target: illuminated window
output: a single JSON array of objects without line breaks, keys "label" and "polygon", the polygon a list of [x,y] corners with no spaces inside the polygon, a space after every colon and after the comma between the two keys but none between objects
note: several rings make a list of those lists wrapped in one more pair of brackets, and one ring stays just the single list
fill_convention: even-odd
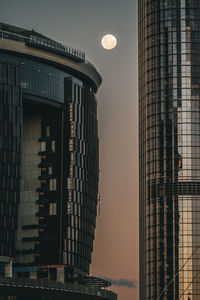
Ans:
[{"label": "illuminated window", "polygon": [[50,203],[49,206],[49,215],[56,215],[56,203]]},{"label": "illuminated window", "polygon": [[72,189],[72,178],[68,178],[67,181],[67,187],[68,189]]},{"label": "illuminated window", "polygon": [[49,175],[52,175],[53,173],[53,167],[49,167],[48,169]]},{"label": "illuminated window", "polygon": [[73,141],[73,139],[70,139],[69,142],[69,151],[73,151],[74,146]]},{"label": "illuminated window", "polygon": [[44,141],[40,143],[40,148],[41,152],[47,151],[46,150],[46,142]]},{"label": "illuminated window", "polygon": [[55,140],[52,140],[52,151],[55,152]]},{"label": "illuminated window", "polygon": [[50,179],[49,182],[50,190],[56,190],[57,186],[57,183],[55,177],[54,179]]}]

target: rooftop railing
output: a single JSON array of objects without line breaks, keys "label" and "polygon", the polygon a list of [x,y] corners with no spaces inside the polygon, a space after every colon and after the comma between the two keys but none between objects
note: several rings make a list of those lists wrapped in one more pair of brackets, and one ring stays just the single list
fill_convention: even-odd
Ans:
[{"label": "rooftop railing", "polygon": [[65,45],[49,39],[43,38],[38,37],[33,35],[30,35],[26,41],[26,44],[30,45],[30,46],[42,48],[47,49],[52,52],[53,52],[69,57],[75,58],[79,61],[85,61],[85,53],[77,49],[70,46]]},{"label": "rooftop railing", "polygon": [[35,35],[30,35],[26,37],[21,36],[7,32],[0,31],[0,38],[3,39],[7,39],[16,41],[24,43],[29,46],[47,50],[67,57],[70,57],[76,60],[81,62],[85,62],[85,53],[73,47],[59,43],[50,39],[46,38],[39,37]]},{"label": "rooftop railing", "polygon": [[26,37],[24,37],[17,35],[5,32],[0,31],[0,38],[3,39],[7,39],[16,41],[20,42],[25,43],[26,39]]},{"label": "rooftop railing", "polygon": [[21,278],[16,278],[0,277],[0,286],[7,287],[24,288],[31,289],[35,288],[36,289],[47,289],[60,291],[77,293],[94,295],[103,297],[106,299],[113,300],[117,300],[117,298],[116,294],[112,292],[105,289],[102,289],[90,286],[77,284],[75,282],[74,284],[70,283],[61,283],[56,281],[46,280],[40,280]]}]

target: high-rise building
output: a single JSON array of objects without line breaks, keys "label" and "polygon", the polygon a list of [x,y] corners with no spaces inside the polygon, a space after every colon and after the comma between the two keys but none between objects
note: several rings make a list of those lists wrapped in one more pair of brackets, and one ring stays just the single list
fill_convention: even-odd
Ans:
[{"label": "high-rise building", "polygon": [[92,64],[87,61],[83,52],[50,39],[32,30],[27,30],[6,24],[0,22],[0,276],[19,278],[28,278],[32,280],[46,279],[61,283],[72,282],[78,278],[80,282],[92,285],[96,283],[100,286],[106,284],[103,280],[88,277],[92,253],[97,211],[99,169],[98,148],[97,100],[95,95],[101,82],[101,77]]},{"label": "high-rise building", "polygon": [[190,299],[195,300],[200,299],[200,1],[192,0],[138,0],[139,66],[139,166],[140,196],[139,200],[140,218],[140,300],[154,299]]}]

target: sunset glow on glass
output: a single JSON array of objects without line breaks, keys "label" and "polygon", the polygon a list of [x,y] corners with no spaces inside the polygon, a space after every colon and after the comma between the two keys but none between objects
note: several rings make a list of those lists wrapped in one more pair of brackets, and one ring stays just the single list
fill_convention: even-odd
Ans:
[{"label": "sunset glow on glass", "polygon": [[111,50],[115,48],[117,44],[117,40],[115,36],[110,34],[108,34],[104,36],[101,41],[102,47],[107,50]]}]

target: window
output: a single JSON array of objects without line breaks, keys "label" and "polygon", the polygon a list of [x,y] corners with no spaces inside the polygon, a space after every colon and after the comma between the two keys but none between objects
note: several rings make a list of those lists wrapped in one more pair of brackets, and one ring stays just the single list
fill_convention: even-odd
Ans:
[{"label": "window", "polygon": [[49,206],[49,215],[56,215],[56,203],[50,203]]},{"label": "window", "polygon": [[52,140],[52,151],[55,152],[55,140]]},{"label": "window", "polygon": [[47,151],[46,150],[46,142],[44,141],[40,143],[40,148],[41,152]]},{"label": "window", "polygon": [[50,179],[49,182],[50,190],[56,190],[57,186],[56,188],[57,183],[56,185],[56,179],[54,178],[55,179]]},{"label": "window", "polygon": [[50,135],[50,126],[47,126],[46,129],[46,136],[49,137]]},{"label": "window", "polygon": [[72,178],[68,178],[67,181],[67,187],[68,189],[72,189],[73,187]]},{"label": "window", "polygon": [[52,175],[53,173],[53,167],[49,167],[48,169],[49,175]]}]

